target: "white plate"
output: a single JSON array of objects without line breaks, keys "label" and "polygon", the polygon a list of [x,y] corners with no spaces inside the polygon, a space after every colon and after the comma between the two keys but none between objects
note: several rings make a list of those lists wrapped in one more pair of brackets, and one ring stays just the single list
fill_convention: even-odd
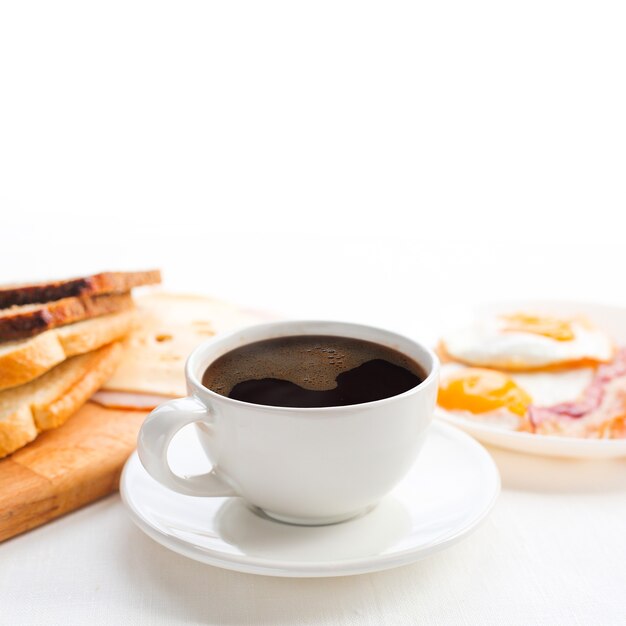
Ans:
[{"label": "white plate", "polygon": [[[489,454],[469,436],[447,425],[434,423],[418,459],[404,481],[372,511],[356,519],[335,525],[312,527],[293,526],[274,521],[252,510],[239,498],[198,498],[177,494],[162,486],[149,476],[134,453],[127,462],[122,475],[120,492],[133,520],[147,535],[166,547],[185,556],[211,565],[249,573],[289,577],[316,577],[350,575],[386,569],[410,563],[442,550],[463,538],[483,520],[495,502],[500,486],[499,474]],[[184,429],[173,441],[170,450],[170,464],[179,473],[199,473],[207,470],[207,463],[197,441],[194,430]]]},{"label": "white plate", "polygon": [[[595,439],[582,439],[542,435],[506,430],[451,414],[437,407],[436,416],[464,430],[482,442],[511,450],[532,454],[563,457],[593,459],[626,457],[626,439],[603,440]],[[626,308],[599,304],[556,301],[511,301],[485,305],[473,311],[458,315],[454,321],[449,320],[450,327],[465,325],[473,318],[500,311],[505,312],[523,310],[558,315],[584,315],[597,326],[609,333],[618,344],[626,346]]]}]

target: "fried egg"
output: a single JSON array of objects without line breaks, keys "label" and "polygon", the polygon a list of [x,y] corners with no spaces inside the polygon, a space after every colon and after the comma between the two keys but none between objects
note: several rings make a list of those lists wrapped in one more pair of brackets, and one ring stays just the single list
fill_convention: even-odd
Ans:
[{"label": "fried egg", "polygon": [[438,397],[438,402],[441,407],[450,410],[464,410],[473,413],[483,413],[500,409],[504,409],[518,415],[524,415],[531,402],[531,397],[508,376],[504,373],[493,370],[478,368],[464,368],[451,374],[441,381]]},{"label": "fried egg", "polygon": [[529,418],[529,408],[534,405],[546,406],[578,398],[592,382],[594,375],[594,369],[590,367],[580,368],[556,372],[538,372],[512,373],[448,363],[442,366],[437,404],[449,414],[464,418],[487,423],[505,429],[531,431],[535,429]]},{"label": "fried egg", "polygon": [[564,365],[573,366],[593,364],[610,361],[613,354],[613,346],[609,337],[582,318],[555,317],[529,313],[509,313],[490,316],[478,321],[472,325],[447,334],[442,340],[440,346],[442,354],[454,360],[477,367],[501,369],[509,371],[529,371]]}]

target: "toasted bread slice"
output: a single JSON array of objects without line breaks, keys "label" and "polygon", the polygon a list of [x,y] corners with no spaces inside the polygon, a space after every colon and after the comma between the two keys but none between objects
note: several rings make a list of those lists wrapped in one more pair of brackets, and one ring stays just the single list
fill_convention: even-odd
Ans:
[{"label": "toasted bread slice", "polygon": [[26,403],[0,417],[0,458],[24,446],[35,439],[38,433],[30,407]]},{"label": "toasted bread slice", "polygon": [[34,304],[12,307],[0,311],[0,341],[9,341],[37,335],[47,330],[82,320],[116,312],[127,310],[134,307],[130,293],[90,296],[72,297],[41,304]]},{"label": "toasted bread slice", "polygon": [[135,272],[105,272],[89,276],[56,281],[0,287],[0,308],[37,303],[43,303],[71,297],[89,296],[112,293],[125,293],[138,286],[160,283],[161,277],[159,269]]},{"label": "toasted bread slice", "polygon": [[78,322],[44,332],[31,338],[0,344],[0,390],[24,384],[36,378],[68,358],[76,355],[85,353],[122,338],[127,335],[133,324],[134,311],[125,311]]},{"label": "toasted bread slice", "polygon": [[111,314],[92,319],[79,322],[56,329],[57,334],[66,356],[69,357],[85,353],[122,338],[129,333],[135,320],[135,311],[131,310],[118,313]]},{"label": "toasted bread slice", "polygon": [[38,432],[60,426],[89,399],[92,394],[109,378],[119,363],[122,355],[122,348],[120,342],[114,342],[89,353],[70,358],[35,380],[24,385],[0,392],[0,457],[7,455],[35,438]]}]

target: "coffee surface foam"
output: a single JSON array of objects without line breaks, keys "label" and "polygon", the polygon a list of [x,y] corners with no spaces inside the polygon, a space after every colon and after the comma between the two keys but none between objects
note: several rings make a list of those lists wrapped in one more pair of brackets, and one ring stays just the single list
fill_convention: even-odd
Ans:
[{"label": "coffee surface foam", "polygon": [[252,343],[235,349],[218,358],[207,369],[203,377],[203,384],[214,392],[227,396],[236,385],[245,381],[271,378],[289,381],[305,389],[322,391],[337,388],[337,375],[351,370],[371,360],[382,359],[408,370],[423,379],[424,373],[412,359],[391,348],[364,340],[342,337],[315,335],[304,335],[271,339]]}]

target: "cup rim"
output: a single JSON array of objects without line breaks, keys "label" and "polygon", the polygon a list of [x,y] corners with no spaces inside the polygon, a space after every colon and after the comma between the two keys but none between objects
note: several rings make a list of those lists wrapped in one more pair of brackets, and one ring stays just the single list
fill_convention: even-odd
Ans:
[{"label": "cup rim", "polygon": [[[433,350],[420,342],[403,335],[379,327],[363,324],[334,320],[296,320],[288,319],[271,322],[249,325],[212,338],[197,346],[188,357],[185,366],[185,375],[187,383],[193,390],[195,395],[207,395],[213,400],[235,407],[247,407],[266,412],[297,413],[318,414],[344,412],[364,407],[378,407],[390,402],[413,395],[432,385],[438,376],[440,367],[439,358]],[[241,401],[219,394],[204,386],[197,375],[198,363],[207,348],[222,343],[226,343],[231,339],[237,336],[243,331],[254,328],[270,330],[276,328],[293,324],[302,326],[309,325],[322,325],[326,326],[339,325],[367,331],[382,332],[399,340],[414,344],[430,358],[431,363],[430,370],[420,361],[415,360],[428,372],[426,378],[414,387],[402,393],[378,400],[348,405],[320,407],[285,407],[259,404]],[[252,343],[265,340],[260,338],[242,344]],[[351,337],[347,334],[348,338],[361,339],[361,337]],[[292,334],[287,332],[282,336],[289,336]],[[292,335],[313,333],[296,333]],[[404,353],[402,349],[397,350]]]}]

